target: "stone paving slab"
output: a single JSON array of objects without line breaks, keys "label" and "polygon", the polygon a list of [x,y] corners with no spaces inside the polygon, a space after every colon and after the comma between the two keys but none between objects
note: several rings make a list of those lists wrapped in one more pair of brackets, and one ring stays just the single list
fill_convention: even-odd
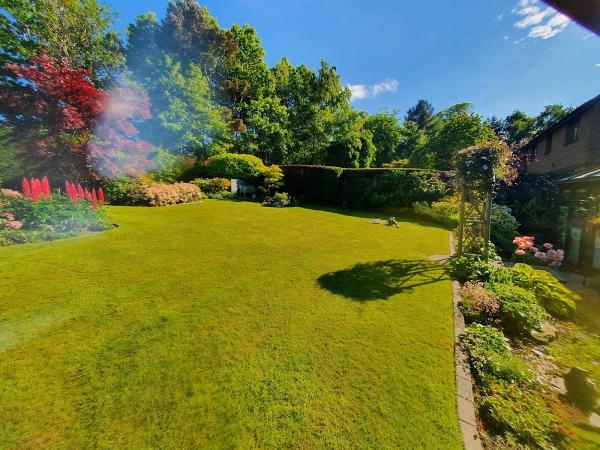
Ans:
[{"label": "stone paving slab", "polygon": [[[464,353],[458,346],[458,336],[464,330],[465,326],[464,318],[458,306],[460,284],[453,280],[452,285],[455,346],[455,374],[457,394],[457,409],[463,445],[466,450],[482,450],[482,446],[477,427],[477,422],[475,412],[473,389],[472,379],[467,357]],[[454,253],[454,247],[453,236],[451,232],[450,237],[450,250],[452,256]]]}]

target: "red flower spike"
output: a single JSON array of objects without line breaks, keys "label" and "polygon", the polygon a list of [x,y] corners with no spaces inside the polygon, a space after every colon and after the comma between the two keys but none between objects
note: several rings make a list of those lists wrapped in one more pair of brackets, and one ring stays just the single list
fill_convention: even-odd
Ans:
[{"label": "red flower spike", "polygon": [[41,184],[41,191],[42,195],[46,198],[49,197],[50,193],[50,187],[48,179],[45,175],[42,179]]},{"label": "red flower spike", "polygon": [[83,189],[81,185],[81,184],[78,183],[77,188],[77,192],[78,198],[83,199],[85,198]]},{"label": "red flower spike", "polygon": [[104,193],[102,187],[100,187],[98,191],[98,198],[101,204],[104,204],[105,200]]},{"label": "red flower spike", "polygon": [[31,182],[32,192],[32,199],[35,203],[39,200],[41,192],[41,184],[38,179],[36,179],[32,178]]},{"label": "red flower spike", "polygon": [[92,196],[92,204],[94,212],[96,209],[97,211],[98,206],[96,192],[94,188],[92,191],[91,198]]},{"label": "red flower spike", "polygon": [[23,177],[22,182],[22,186],[23,194],[25,198],[31,198],[31,189],[29,181],[28,182],[27,178]]}]

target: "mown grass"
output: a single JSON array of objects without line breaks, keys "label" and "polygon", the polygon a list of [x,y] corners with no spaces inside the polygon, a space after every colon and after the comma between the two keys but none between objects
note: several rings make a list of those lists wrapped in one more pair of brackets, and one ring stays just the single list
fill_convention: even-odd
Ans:
[{"label": "mown grass", "polygon": [[110,211],[119,228],[93,236],[0,249],[0,447],[7,448],[148,448],[283,448],[461,448],[455,405],[451,285],[442,271],[424,262],[428,255],[448,253],[448,231],[415,222],[400,222],[400,229],[372,224],[363,216],[299,208],[271,209],[252,203],[205,201],[199,204],[160,208],[112,207]]}]

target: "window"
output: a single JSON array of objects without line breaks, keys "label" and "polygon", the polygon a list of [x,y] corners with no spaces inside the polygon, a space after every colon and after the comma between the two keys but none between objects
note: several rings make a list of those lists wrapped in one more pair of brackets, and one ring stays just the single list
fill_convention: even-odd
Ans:
[{"label": "window", "polygon": [[550,133],[546,138],[545,152],[543,153],[546,155],[550,154],[552,150],[552,133]]},{"label": "window", "polygon": [[581,228],[577,227],[571,227],[569,235],[568,250],[567,255],[567,259],[570,264],[577,266],[579,263],[579,254],[582,234],[581,232]]},{"label": "window", "polygon": [[577,117],[567,124],[565,140],[565,145],[567,145],[577,141],[579,137],[580,125],[580,117]]},{"label": "window", "polygon": [[528,154],[528,160],[530,161],[534,161],[536,160],[537,152],[537,143],[535,143],[530,146]]}]

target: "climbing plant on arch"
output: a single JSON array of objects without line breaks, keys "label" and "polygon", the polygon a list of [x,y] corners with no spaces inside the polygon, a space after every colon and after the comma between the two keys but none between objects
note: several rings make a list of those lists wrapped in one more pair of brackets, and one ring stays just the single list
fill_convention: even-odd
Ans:
[{"label": "climbing plant on arch", "polygon": [[454,163],[456,174],[455,178],[460,198],[458,241],[458,256],[476,256],[481,257],[485,260],[489,259],[491,216],[491,211],[494,192],[498,182],[503,181],[509,182],[514,179],[515,173],[511,160],[512,151],[504,142],[488,142],[487,144],[472,146],[462,150],[455,156]]}]

